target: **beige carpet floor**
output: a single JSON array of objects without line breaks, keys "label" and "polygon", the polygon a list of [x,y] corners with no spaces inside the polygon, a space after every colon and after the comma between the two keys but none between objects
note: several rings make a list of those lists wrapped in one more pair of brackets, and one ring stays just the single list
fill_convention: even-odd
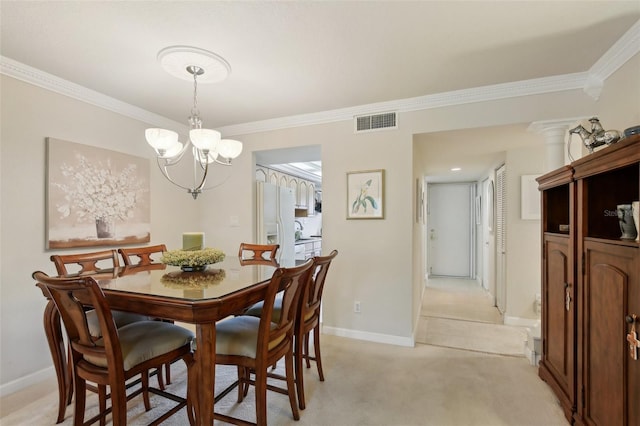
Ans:
[{"label": "beige carpet floor", "polygon": [[[306,410],[301,411],[301,421],[293,421],[286,396],[268,392],[268,421],[270,425],[354,426],[358,425],[441,426],[558,426],[567,424],[555,397],[546,384],[537,377],[537,370],[524,357],[497,355],[497,348],[507,340],[503,329],[497,338],[485,338],[494,345],[484,349],[477,340],[469,350],[454,349],[450,345],[419,344],[413,348],[401,347],[326,335],[321,336],[326,382],[319,382],[314,365],[305,372]],[[0,426],[30,425],[41,426],[55,425],[57,394],[54,379],[48,381],[0,399]],[[504,326],[476,321],[424,316],[420,323],[433,333],[453,327],[447,334],[459,334],[460,330],[473,330],[478,325],[500,329]],[[243,403],[237,405],[234,392],[215,405],[218,411],[255,422],[254,394],[252,389]],[[152,400],[153,409],[146,413],[142,410],[140,396],[130,402],[129,425],[144,425],[157,417],[161,411],[173,403],[154,396]],[[458,304],[454,303],[451,294],[441,296],[452,305],[449,314],[468,315],[470,309],[460,309],[461,300],[470,294],[454,286],[454,290],[439,289],[445,293],[459,292]],[[172,369],[174,380],[168,390],[184,395],[185,379],[184,366],[176,363]],[[216,388],[220,389],[235,379],[235,368],[217,367]],[[186,411],[182,410],[163,424],[170,426],[187,425]],[[446,309],[427,297],[425,293],[425,313],[431,313],[428,306],[433,305],[445,313]],[[62,426],[72,425],[72,405]],[[96,398],[91,394],[88,401],[95,408]],[[282,361],[277,368],[283,370]]]},{"label": "beige carpet floor", "polygon": [[[492,426],[558,426],[567,424],[552,392],[537,376],[537,370],[528,364],[525,358],[510,357],[424,345],[408,348],[324,335],[322,342],[326,381],[320,383],[314,370],[305,371],[305,388],[308,400],[307,409],[302,412],[299,423],[292,419],[286,396],[268,392],[268,420],[270,425],[327,425],[350,426],[361,425]],[[36,390],[27,390],[12,395],[13,399],[3,398],[3,406],[20,405],[19,409],[0,419],[2,426],[29,425],[53,426],[55,422],[57,396],[55,382],[40,384]],[[235,395],[230,395],[216,406],[216,410],[251,420],[255,420],[253,390],[242,404],[235,403]],[[152,402],[154,409],[147,413],[142,412],[139,398],[132,400],[129,425],[143,425],[155,418],[167,402],[154,396]],[[173,368],[175,379],[170,389],[177,393],[184,392],[185,378],[177,364]],[[184,409],[163,424],[170,426],[181,426],[188,423]],[[235,373],[228,370],[217,375],[217,384],[222,385],[232,379]],[[72,425],[71,406],[63,425]]]}]

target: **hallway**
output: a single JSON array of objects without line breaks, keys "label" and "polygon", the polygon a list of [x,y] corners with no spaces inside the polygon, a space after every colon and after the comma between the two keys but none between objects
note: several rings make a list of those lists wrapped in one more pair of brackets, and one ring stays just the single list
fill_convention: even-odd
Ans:
[{"label": "hallway", "polygon": [[491,297],[475,280],[448,278],[429,279],[424,293],[416,338],[416,342],[430,345],[511,356],[524,357],[524,347],[527,335],[525,328],[503,325],[503,320]]}]

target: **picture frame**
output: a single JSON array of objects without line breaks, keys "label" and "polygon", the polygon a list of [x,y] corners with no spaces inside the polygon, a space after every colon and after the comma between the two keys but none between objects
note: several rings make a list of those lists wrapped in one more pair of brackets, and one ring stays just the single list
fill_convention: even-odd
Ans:
[{"label": "picture frame", "polygon": [[384,203],[385,169],[378,169],[376,170],[371,170],[347,172],[347,219],[384,219],[385,211]]},{"label": "picture frame", "polygon": [[538,188],[538,184],[536,180],[541,175],[521,175],[521,220],[539,220],[541,217],[540,194]]},{"label": "picture frame", "polygon": [[52,138],[46,138],[47,168],[45,230],[46,249],[61,249],[79,247],[94,247],[146,243],[150,242],[150,168],[148,159],[110,150]]}]

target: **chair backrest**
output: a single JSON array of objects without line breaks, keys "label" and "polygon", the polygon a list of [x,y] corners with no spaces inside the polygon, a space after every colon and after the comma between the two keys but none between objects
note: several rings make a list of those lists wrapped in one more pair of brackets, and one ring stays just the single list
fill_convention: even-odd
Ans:
[{"label": "chair backrest", "polygon": [[[73,274],[82,274],[101,273],[120,266],[118,258],[118,254],[116,250],[107,250],[103,251],[78,254],[62,255],[53,255],[49,258],[54,262],[58,275],[63,276]],[[77,265],[77,271],[69,270],[68,266]]]},{"label": "chair backrest", "polygon": [[[273,273],[264,301],[262,314],[260,318],[258,341],[258,352],[264,355],[268,352],[284,350],[293,338],[294,327],[301,293],[311,279],[313,261],[309,260],[300,266],[289,268],[279,268]],[[276,295],[281,292],[282,294],[281,312],[277,323],[272,323],[272,318]]]},{"label": "chair backrest", "polygon": [[[40,288],[45,296],[53,301],[60,315],[70,342],[74,365],[86,356],[93,358],[92,364],[96,364],[95,359],[102,359],[104,364],[115,367],[114,371],[123,371],[122,353],[115,325],[110,308],[99,285],[91,275],[72,277],[51,277],[40,271],[33,273],[33,278],[37,281],[36,285]],[[101,343],[97,344],[89,329],[86,306],[93,308],[98,319],[102,334]]]},{"label": "chair backrest", "polygon": [[301,309],[300,318],[307,322],[319,317],[320,313],[320,308],[324,284],[331,262],[338,255],[338,250],[334,250],[327,256],[317,256],[313,258],[312,278],[310,283],[304,292],[301,297]]},{"label": "chair backrest", "polygon": [[155,261],[151,257],[150,255],[167,252],[166,245],[162,244],[158,245],[142,247],[126,248],[120,248],[118,251],[122,257],[125,266],[150,265],[160,263]]},{"label": "chair backrest", "polygon": [[266,260],[268,261],[275,262],[277,252],[279,248],[279,244],[261,244],[241,243],[239,249],[238,255],[241,261],[245,261],[252,260],[262,261]]}]

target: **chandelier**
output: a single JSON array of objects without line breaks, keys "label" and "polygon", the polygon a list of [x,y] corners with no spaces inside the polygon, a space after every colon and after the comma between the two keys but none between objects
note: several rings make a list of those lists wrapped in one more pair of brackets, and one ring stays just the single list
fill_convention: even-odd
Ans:
[{"label": "chandelier", "polygon": [[[165,178],[175,185],[186,190],[195,200],[202,191],[213,188],[218,185],[206,187],[207,179],[211,164],[230,166],[232,160],[241,154],[243,146],[241,142],[230,139],[222,139],[220,132],[212,129],[202,128],[202,122],[198,108],[197,97],[198,79],[203,83],[210,83],[224,80],[230,72],[230,66],[223,58],[212,52],[197,48],[185,46],[173,46],[161,50],[158,54],[158,60],[167,72],[179,78],[193,81],[193,105],[188,121],[190,126],[189,137],[185,143],[179,142],[178,132],[160,128],[150,128],[145,131],[146,140],[156,153],[158,166]],[[169,168],[181,162],[187,152],[191,154],[193,161],[193,185],[186,185],[179,183],[170,176]]]}]

